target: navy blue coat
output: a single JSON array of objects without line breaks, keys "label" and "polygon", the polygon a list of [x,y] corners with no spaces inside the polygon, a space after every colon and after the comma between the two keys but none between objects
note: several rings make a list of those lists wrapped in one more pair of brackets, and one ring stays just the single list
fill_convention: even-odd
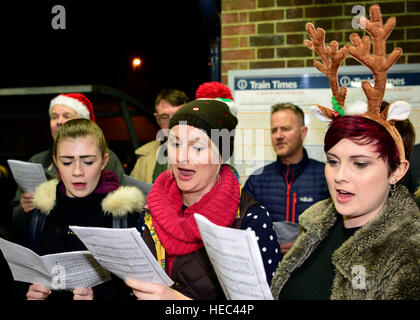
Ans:
[{"label": "navy blue coat", "polygon": [[296,223],[298,222],[298,216],[314,203],[330,197],[324,173],[325,163],[309,158],[305,149],[303,158],[299,163],[287,165],[281,162],[278,157],[276,161],[265,166],[260,174],[252,174],[247,181],[244,188],[253,198],[259,202],[269,211],[273,221],[290,221]]}]

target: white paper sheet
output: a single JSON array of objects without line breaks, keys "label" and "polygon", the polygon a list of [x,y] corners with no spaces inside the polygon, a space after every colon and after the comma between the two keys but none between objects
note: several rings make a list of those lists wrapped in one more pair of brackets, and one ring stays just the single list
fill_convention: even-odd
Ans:
[{"label": "white paper sheet", "polygon": [[0,248],[11,269],[14,280],[30,283],[39,283],[53,290],[72,290],[76,288],[89,288],[110,280],[110,276],[109,272],[102,268],[88,251],[76,251],[40,256],[31,250],[27,248],[0,238]]},{"label": "white paper sheet", "polygon": [[41,164],[9,159],[7,161],[11,170],[13,176],[16,182],[25,192],[29,192],[33,193],[36,187],[47,180],[42,166]]},{"label": "white paper sheet", "polygon": [[260,251],[254,231],[229,228],[216,225],[200,214],[195,213],[194,215],[208,255],[219,280],[226,296],[230,300],[273,300],[269,286],[266,280],[266,275]]},{"label": "white paper sheet", "polygon": [[122,279],[131,278],[147,282],[155,283],[167,286],[170,286],[174,283],[164,271],[144,242],[136,228],[119,229],[105,228],[69,226],[73,231],[85,245],[95,258],[103,267]]}]

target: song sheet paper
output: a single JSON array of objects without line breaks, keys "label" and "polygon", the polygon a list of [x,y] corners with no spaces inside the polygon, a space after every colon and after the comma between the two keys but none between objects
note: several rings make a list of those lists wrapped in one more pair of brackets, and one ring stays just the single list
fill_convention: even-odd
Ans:
[{"label": "song sheet paper", "polygon": [[106,269],[122,279],[131,278],[147,282],[155,283],[167,286],[171,286],[173,282],[162,268],[145,243],[136,228],[117,229],[92,227],[82,227],[72,226],[70,227],[85,245],[99,263]]},{"label": "song sheet paper", "polygon": [[200,214],[195,213],[194,215],[208,255],[222,287],[227,299],[232,300],[273,300],[273,298],[267,281],[264,267],[260,251],[254,231],[229,228],[216,225]]},{"label": "song sheet paper", "polygon": [[14,280],[30,283],[39,283],[52,290],[72,290],[76,288],[89,288],[110,280],[110,276],[109,272],[102,268],[94,258],[88,251],[77,251],[52,254],[40,256],[31,250],[15,243],[0,238],[0,248],[10,267]]},{"label": "song sheet paper", "polygon": [[46,181],[46,177],[43,168],[41,164],[9,159],[7,161],[11,170],[11,172],[17,184],[26,192],[33,193],[38,185]]}]

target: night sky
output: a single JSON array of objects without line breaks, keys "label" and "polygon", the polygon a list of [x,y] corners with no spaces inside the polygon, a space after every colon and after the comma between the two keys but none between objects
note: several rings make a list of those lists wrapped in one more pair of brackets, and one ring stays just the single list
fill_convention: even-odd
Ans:
[{"label": "night sky", "polygon": [[[74,1],[17,1],[0,5],[0,43],[0,87],[46,86],[80,84],[101,84],[117,88],[132,94],[147,106],[153,106],[153,101],[157,93],[165,87],[174,87],[183,90],[192,98],[197,87],[201,82],[209,81],[208,40],[216,32],[204,23],[198,0],[168,1]],[[66,30],[54,30],[51,25],[54,15],[51,11],[56,4],[63,5],[66,10]],[[134,72],[131,65],[131,59],[138,55],[143,61],[141,68]]]},{"label": "night sky", "polygon": [[[44,0],[22,1],[0,1],[0,88],[93,84],[109,86],[131,94],[152,112],[156,95],[164,88],[172,87],[184,90],[192,100],[196,89],[202,83],[210,80],[209,53],[209,39],[221,31],[217,24],[205,23],[200,8],[200,1],[208,0],[125,1],[117,0],[111,1],[81,0],[63,1],[59,0],[49,1]],[[0,165],[7,167],[6,159],[27,160],[31,155],[51,147],[47,110],[49,101],[54,95],[0,97]],[[119,156],[122,163],[132,165],[135,160],[130,141],[113,141],[111,131],[109,146]],[[17,186],[10,175],[8,179],[0,179],[0,208],[5,212],[11,209],[9,205]],[[56,14],[52,13],[54,5],[63,5],[66,12],[66,30],[54,30],[51,23]],[[140,57],[143,62],[141,68],[134,72],[131,63],[133,57]],[[0,229],[7,222],[0,216]],[[32,112],[37,112],[40,116],[32,116]],[[115,130],[127,130],[123,126]],[[220,0],[215,0],[218,5],[220,11]],[[96,112],[99,105],[95,104]]]}]

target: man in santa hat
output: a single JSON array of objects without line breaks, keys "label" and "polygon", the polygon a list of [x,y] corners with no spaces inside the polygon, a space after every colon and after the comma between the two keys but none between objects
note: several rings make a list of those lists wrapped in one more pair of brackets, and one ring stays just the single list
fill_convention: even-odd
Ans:
[{"label": "man in santa hat", "polygon": [[[84,95],[80,93],[71,93],[67,94],[61,94],[52,99],[49,106],[50,126],[51,135],[54,140],[60,127],[66,122],[72,119],[81,118],[90,119],[95,122],[93,106],[89,99]],[[21,240],[25,241],[25,237],[27,233],[27,224],[29,216],[28,214],[34,207],[32,202],[33,198],[33,193],[24,192],[19,186],[12,202],[13,210],[12,214],[14,226],[20,234]],[[46,176],[48,180],[52,179],[57,177],[57,172],[52,160],[52,150],[48,149],[33,156],[29,159],[29,162],[38,163],[42,164]],[[114,152],[109,149],[109,160],[105,169],[113,171],[118,177],[121,184],[124,184],[123,176],[124,170],[118,158]]]}]

